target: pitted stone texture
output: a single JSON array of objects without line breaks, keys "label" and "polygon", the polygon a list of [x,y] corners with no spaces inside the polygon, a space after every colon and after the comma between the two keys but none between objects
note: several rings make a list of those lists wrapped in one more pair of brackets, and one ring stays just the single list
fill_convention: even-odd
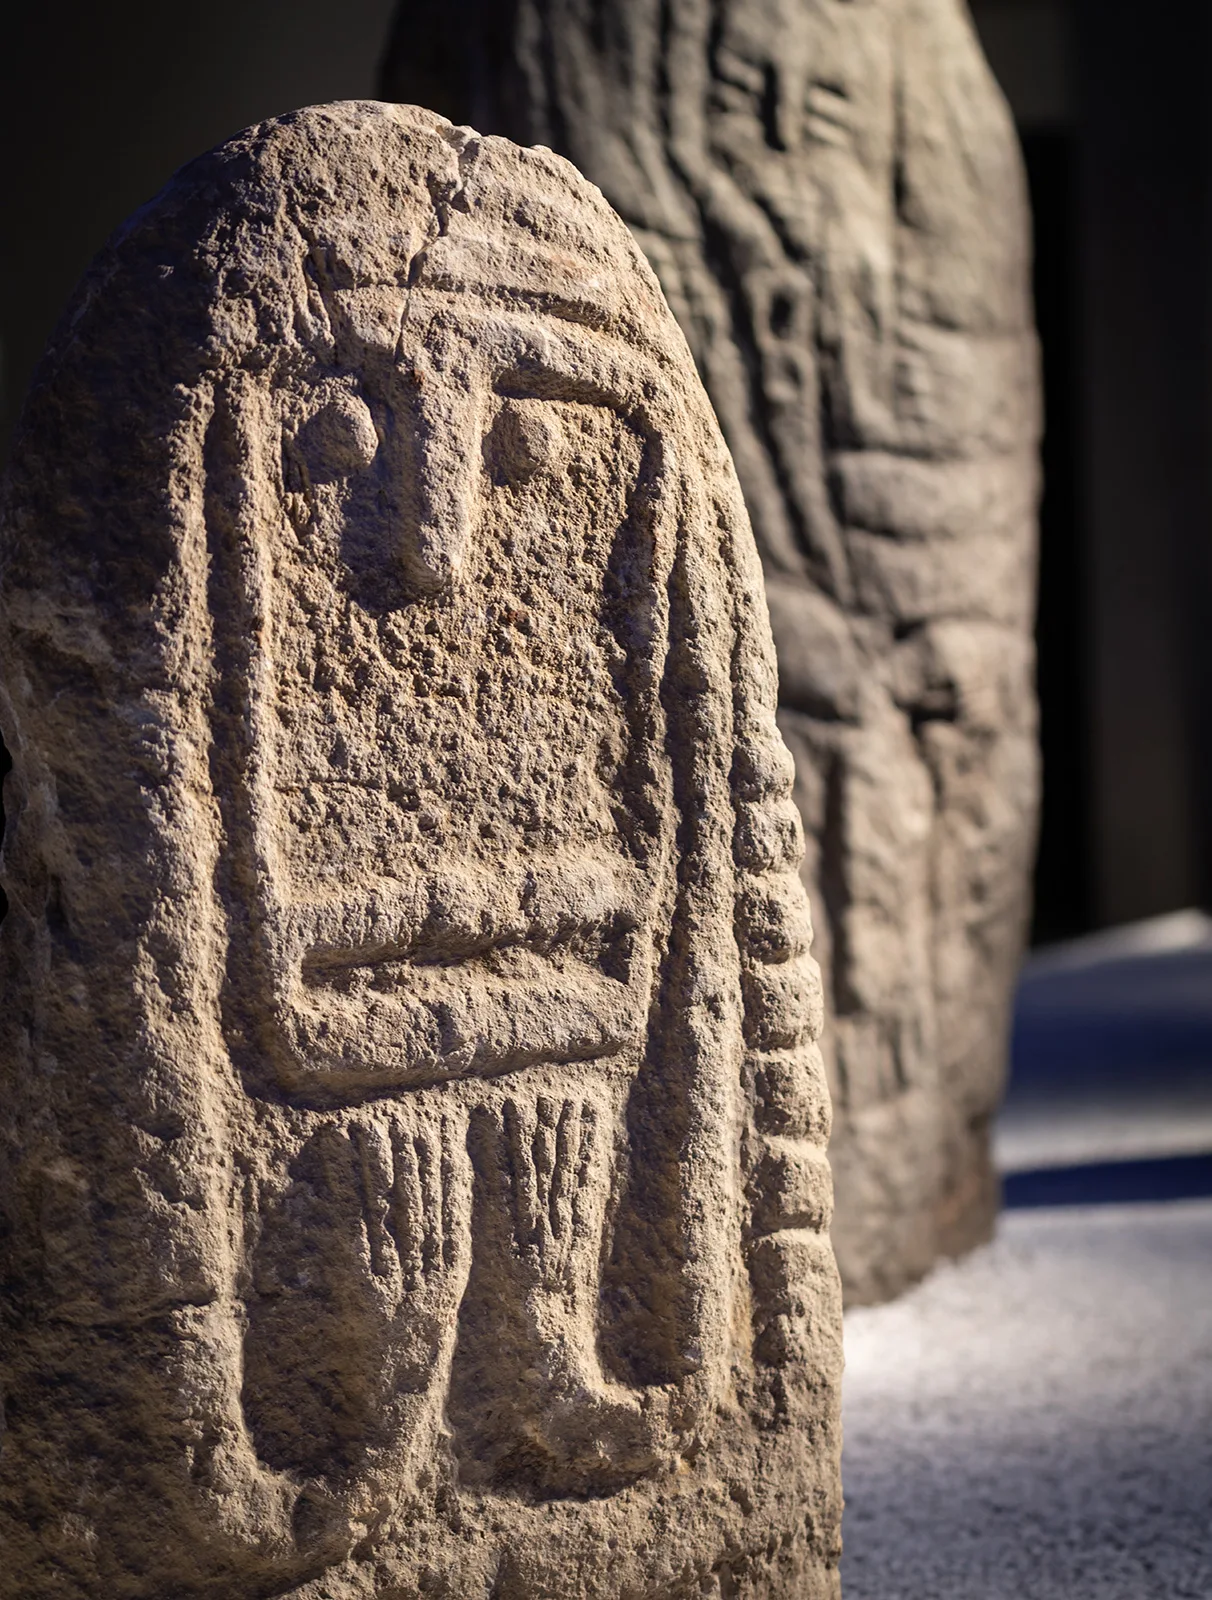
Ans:
[{"label": "pitted stone texture", "polygon": [[793,751],[830,1023],[825,1035],[836,1113],[831,1155],[837,1186],[836,1250],[849,1297],[879,1300],[987,1234],[998,1202],[987,1131],[1003,1082],[1009,997],[1024,930],[1037,794],[1032,656],[1038,385],[1029,300],[1027,207],[1014,133],[960,0],[639,0],[571,9],[553,0],[478,0],[459,6],[403,4],[384,76],[385,93],[568,155],[632,225],[685,332],[736,463],[764,564],[780,670],[780,724]]},{"label": "pitted stone texture", "polygon": [[68,310],[30,395],[2,525],[2,729],[16,761],[6,795],[2,1158],[5,1431],[0,1449],[0,1593],[26,1600],[215,1600],[837,1594],[840,1296],[829,1240],[828,1106],[791,760],[775,727],[776,677],[757,555],[730,460],[676,324],[625,225],[568,163],[406,108],[355,103],[305,111],[252,129],[186,169],[112,241]]}]

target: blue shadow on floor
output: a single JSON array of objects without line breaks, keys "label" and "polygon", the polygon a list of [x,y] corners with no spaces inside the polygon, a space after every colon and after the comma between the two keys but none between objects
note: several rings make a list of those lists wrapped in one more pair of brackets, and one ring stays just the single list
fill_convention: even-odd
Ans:
[{"label": "blue shadow on floor", "polygon": [[1212,1073],[1212,950],[1204,948],[1149,957],[1108,960],[1075,970],[1052,969],[1032,961],[1025,968],[1016,998],[1012,1058],[1011,1094],[1068,1085],[1096,1089],[1127,1081],[1147,1086],[1175,1075],[1185,1078],[1196,1072]]},{"label": "blue shadow on floor", "polygon": [[1160,1158],[1104,1162],[1013,1172],[1003,1178],[1004,1205],[1008,1209],[1018,1209],[1124,1203],[1161,1202],[1212,1196],[1212,1153]]}]

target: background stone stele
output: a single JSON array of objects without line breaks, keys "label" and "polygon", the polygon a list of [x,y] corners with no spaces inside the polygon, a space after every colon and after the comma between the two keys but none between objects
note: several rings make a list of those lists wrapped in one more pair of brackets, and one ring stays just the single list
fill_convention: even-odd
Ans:
[{"label": "background stone stele", "polygon": [[14,758],[4,852],[2,1216],[4,1311],[0,1594],[17,1597],[401,1600],[406,1596],[836,1596],[841,1301],[829,1241],[828,1105],[790,759],[775,727],[775,670],[757,557],[732,467],[677,325],[628,230],[568,163],[406,108],[348,102],[267,121],[190,165],[111,241],[68,309],[31,392],[7,490],[0,552],[2,729]]},{"label": "background stone stele", "polygon": [[555,0],[403,0],[383,77],[385,97],[421,101],[482,129],[558,149],[599,185],[641,242],[684,329],[736,463],[764,565],[780,670],[780,723],[794,755],[827,1005],[826,1047],[834,1097],[835,1246],[849,1298],[878,1300],[989,1233],[998,1202],[987,1131],[1003,1082],[1009,999],[1024,932],[1037,796],[1032,641],[1039,412],[1025,189],[1011,120],[984,62],[963,0],[643,0],[572,9]]}]

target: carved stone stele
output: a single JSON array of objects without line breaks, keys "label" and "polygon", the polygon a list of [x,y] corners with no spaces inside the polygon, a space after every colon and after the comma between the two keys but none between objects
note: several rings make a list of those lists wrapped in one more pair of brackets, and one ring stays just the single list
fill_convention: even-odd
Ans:
[{"label": "carved stone stele", "polygon": [[627,228],[568,163],[406,108],[349,102],[254,127],[190,166],[112,240],[69,307],[31,393],[7,491],[1,551],[3,732],[15,760],[5,802],[0,1206],[4,1290],[0,1593],[99,1600],[403,1600],[408,1597],[836,1596],[841,1301],[829,1241],[828,1110],[791,760],[775,727],[775,670],[757,555],[730,461],[678,327]]},{"label": "carved stone stele", "polygon": [[735,461],[762,557],[780,670],[780,724],[794,754],[829,1019],[826,1042],[834,1099],[835,1244],[848,1296],[867,1301],[898,1291],[935,1260],[986,1237],[998,1204],[987,1131],[1002,1088],[1010,996],[1024,932],[1037,796],[1032,636],[1039,410],[1025,190],[1013,128],[960,0],[623,0],[572,7],[559,0],[406,0],[384,73],[386,97],[422,101],[485,130],[558,149],[600,186],[642,243],[689,341]]}]

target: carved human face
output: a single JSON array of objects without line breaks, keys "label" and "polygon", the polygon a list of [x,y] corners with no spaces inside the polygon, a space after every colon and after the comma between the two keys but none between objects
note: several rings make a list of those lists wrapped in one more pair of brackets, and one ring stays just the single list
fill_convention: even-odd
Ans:
[{"label": "carved human face", "polygon": [[236,1033],[270,1057],[280,1087],[321,1103],[551,1061],[635,1059],[649,1003],[654,906],[660,893],[659,840],[647,831],[634,721],[659,711],[644,666],[656,603],[635,496],[647,447],[638,427],[578,375],[568,336],[469,310],[465,299],[393,289],[348,290],[334,295],[338,337],[358,358],[274,387],[282,440],[281,507],[251,586],[247,792],[255,921]]},{"label": "carved human face", "polygon": [[827,223],[815,185],[834,165],[843,167],[850,208],[855,204],[853,192],[890,174],[894,134],[895,101],[892,86],[892,27],[887,0],[726,0],[712,49],[709,118],[713,150],[749,195],[764,200],[793,251],[807,253],[820,246],[820,231]]}]

